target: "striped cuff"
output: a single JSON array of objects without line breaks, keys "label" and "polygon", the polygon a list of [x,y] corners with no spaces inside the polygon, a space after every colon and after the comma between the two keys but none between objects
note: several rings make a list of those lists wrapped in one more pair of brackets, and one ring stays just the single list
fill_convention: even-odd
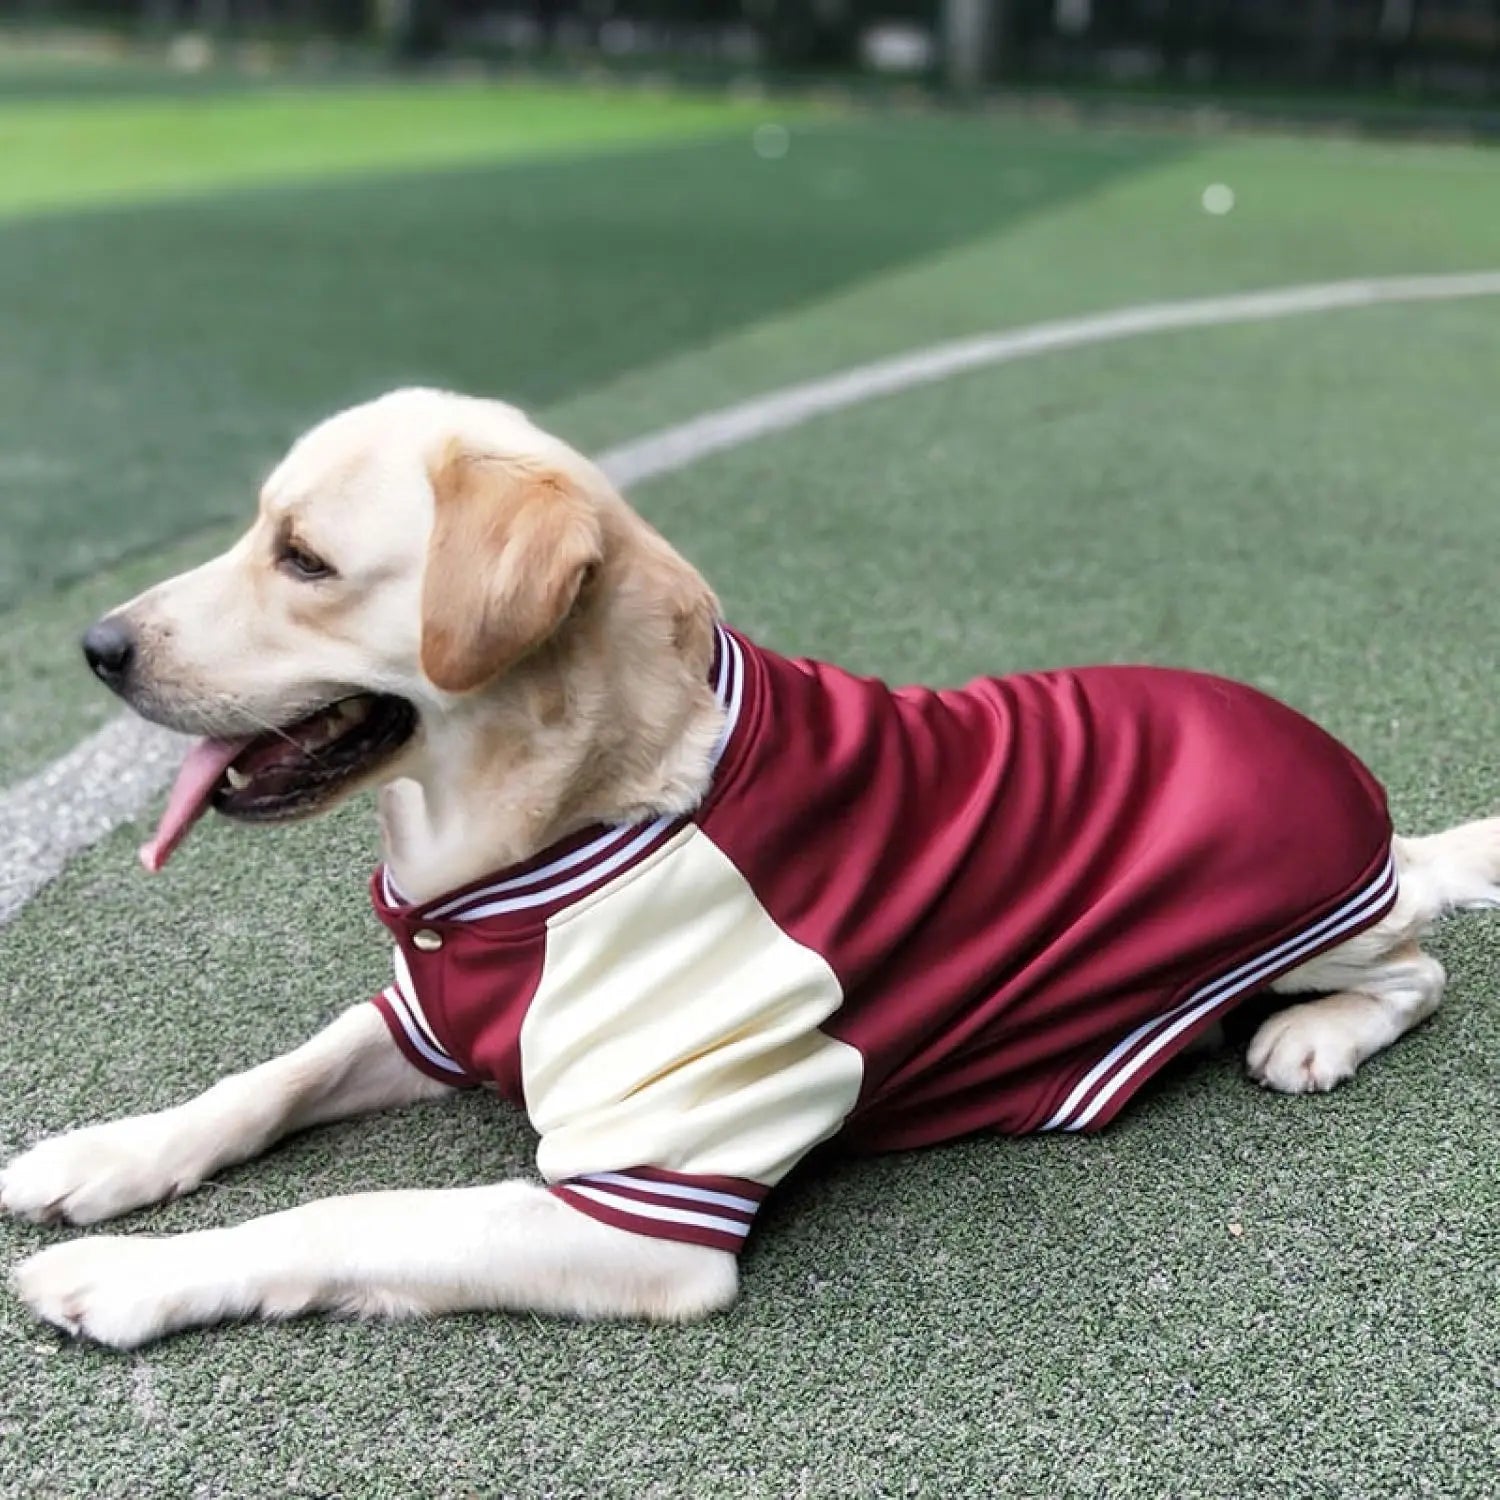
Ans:
[{"label": "striped cuff", "polygon": [[734,1177],[686,1175],[649,1167],[636,1167],[622,1170],[581,1175],[551,1186],[551,1191],[578,1210],[611,1226],[650,1236],[707,1246],[737,1254],[769,1189],[758,1183]]}]

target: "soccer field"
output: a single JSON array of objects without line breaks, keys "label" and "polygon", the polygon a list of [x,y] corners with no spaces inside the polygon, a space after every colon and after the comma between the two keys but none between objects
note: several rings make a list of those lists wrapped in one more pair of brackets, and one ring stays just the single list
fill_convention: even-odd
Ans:
[{"label": "soccer field", "polygon": [[[45,769],[118,710],[80,665],[76,635],[100,610],[232,537],[279,450],[315,417],[392,385],[420,381],[510,397],[594,453],[796,386],[957,339],[1160,304],[1312,284],[1500,270],[1500,155],[1478,148],[1082,129],[1000,118],[904,118],[622,92],[462,86],[76,91],[0,75],[0,831],[42,806]],[[1492,1499],[1500,1470],[1500,929],[1480,916],[1442,930],[1450,998],[1435,1019],[1332,1096],[1287,1100],[1254,1089],[1233,1053],[1184,1064],[1099,1138],[983,1139],[924,1154],[825,1161],[775,1194],[747,1253],[739,1307],[686,1330],[499,1317],[365,1326],[325,1319],[194,1332],[128,1356],[65,1343],[0,1297],[0,1494],[22,1496],[954,1496],[1113,1500],[1247,1496]],[[731,620],[770,646],[893,677],[955,682],[974,674],[1094,660],[1170,662],[1247,678],[1317,717],[1374,767],[1408,831],[1500,811],[1492,604],[1500,535],[1500,294],[1234,316],[1030,345],[945,379],[891,381],[641,480],[630,496],[714,581]],[[386,982],[389,948],[365,898],[377,842],[366,802],[319,823],[270,833],[206,824],[156,880],[133,853],[160,800],[73,859],[1,932],[0,1156],[71,1125],[161,1107],[291,1045]],[[124,1219],[124,1231],[170,1234],[361,1188],[474,1184],[532,1170],[527,1127],[491,1099],[472,1096],[305,1134],[182,1201]],[[73,1231],[0,1222],[5,1264]],[[1210,185],[1233,189],[1231,213],[1204,211]]]}]

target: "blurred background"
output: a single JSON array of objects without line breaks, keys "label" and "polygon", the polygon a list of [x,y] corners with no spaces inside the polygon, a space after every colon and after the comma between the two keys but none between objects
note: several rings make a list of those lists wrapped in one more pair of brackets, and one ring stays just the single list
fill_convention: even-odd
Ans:
[{"label": "blurred background", "polygon": [[[1425,830],[1497,811],[1494,593],[1500,546],[1499,0],[0,0],[0,1150],[0,1157],[67,1125],[170,1106],[219,1076],[285,1050],[388,980],[388,949],[365,896],[377,838],[363,798],[314,824],[257,832],[206,819],[161,878],[135,864],[179,747],[133,729],[80,661],[78,633],[101,612],[230,544],[250,519],[259,482],[297,434],[334,409],[410,382],[506,397],[593,455],[677,454],[628,495],[711,579],[731,620],[772,648],[925,682],[1100,659],[1176,663],[1249,679],[1317,717],[1372,764],[1404,829]],[[1451,999],[1433,1020],[1330,1097],[1264,1099],[1230,1052],[1182,1070],[1098,1139],[995,1142],[831,1167],[775,1195],[751,1246],[735,1314],[681,1330],[476,1317],[368,1328],[334,1320],[216,1330],[118,1359],[60,1346],[0,1294],[0,1495],[20,1497],[774,1497],[1495,1499],[1500,1195],[1500,933],[1479,919],[1440,939]],[[457,1102],[312,1132],[123,1228],[165,1234],[363,1188],[461,1185],[534,1170],[527,1126],[477,1091]],[[694,459],[682,429],[748,403],[789,422]],[[0,1269],[61,1232],[0,1220]],[[990,354],[928,382],[954,340]],[[824,410],[802,388],[825,380],[845,399]]]},{"label": "blurred background", "polygon": [[8,0],[2,10],[18,28],[100,28],[100,45],[171,47],[174,62],[187,69],[233,60],[255,68],[295,56],[326,62],[333,47],[408,62],[441,58],[547,67],[667,68],[700,77],[815,76],[834,81],[900,80],[915,88],[964,95],[994,88],[1061,84],[1136,92],[1221,89],[1240,95],[1336,92],[1465,103],[1493,100],[1500,89],[1500,6],[1489,0]]}]

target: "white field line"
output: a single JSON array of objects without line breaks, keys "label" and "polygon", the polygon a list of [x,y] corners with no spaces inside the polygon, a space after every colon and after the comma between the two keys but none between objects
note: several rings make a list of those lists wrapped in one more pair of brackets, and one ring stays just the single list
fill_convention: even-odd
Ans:
[{"label": "white field line", "polygon": [[[1500,295],[1500,271],[1354,280],[1138,306],[949,341],[751,398],[614,448],[600,458],[601,467],[623,488],[683,469],[705,457],[840,410],[973,371],[1040,355],[1168,331],[1261,322],[1343,309]],[[182,738],[126,715],[105,726],[41,772],[0,793],[0,848],[9,856],[0,867],[0,926],[8,921],[77,854],[138,813],[169,778],[181,752]]]}]

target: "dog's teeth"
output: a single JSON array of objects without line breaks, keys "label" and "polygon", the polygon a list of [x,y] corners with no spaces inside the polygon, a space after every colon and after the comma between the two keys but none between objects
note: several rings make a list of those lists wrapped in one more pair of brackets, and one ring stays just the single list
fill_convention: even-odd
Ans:
[{"label": "dog's teeth", "polygon": [[226,778],[231,788],[235,790],[242,790],[250,784],[251,777],[231,766],[225,772]]}]

